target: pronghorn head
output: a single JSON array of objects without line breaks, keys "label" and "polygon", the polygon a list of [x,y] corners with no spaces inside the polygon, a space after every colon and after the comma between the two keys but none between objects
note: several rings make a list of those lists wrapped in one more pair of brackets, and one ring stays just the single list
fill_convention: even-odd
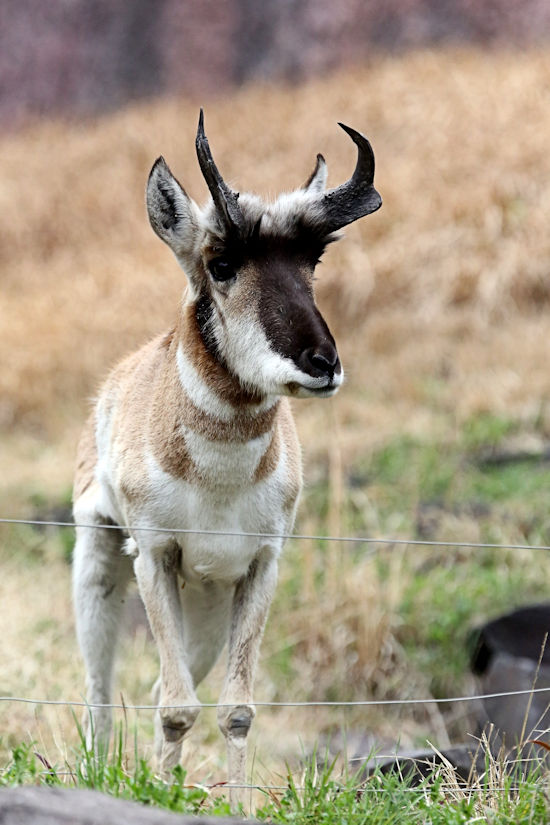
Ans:
[{"label": "pronghorn head", "polygon": [[303,187],[267,203],[254,195],[235,192],[225,183],[214,162],[205,133],[201,109],[196,141],[198,160],[212,198],[202,209],[187,195],[161,156],[154,164],[147,184],[147,207],[151,225],[160,238],[167,243],[186,272],[190,284],[189,299],[195,306],[195,314],[204,346],[249,391],[259,395],[282,394],[301,397],[334,395],[344,378],[333,337],[315,304],[313,289],[314,270],[327,244],[337,239],[337,230],[378,209],[383,201],[373,185],[374,155],[368,140],[357,131],[340,124],[358,147],[357,167],[349,181],[326,192],[327,167],[323,155],[318,155],[315,169]]}]

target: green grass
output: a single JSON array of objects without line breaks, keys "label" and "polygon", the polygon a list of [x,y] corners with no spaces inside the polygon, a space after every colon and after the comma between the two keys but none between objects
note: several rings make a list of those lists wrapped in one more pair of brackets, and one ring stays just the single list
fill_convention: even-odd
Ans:
[{"label": "green grass", "polygon": [[488,618],[524,603],[546,598],[549,592],[544,579],[537,580],[535,564],[531,567],[513,563],[510,552],[494,551],[473,551],[462,557],[450,550],[444,562],[426,570],[425,574],[411,577],[400,607],[400,614],[404,623],[402,640],[411,665],[430,675],[429,686],[434,696],[440,697],[456,695],[468,672],[472,638],[476,628]]},{"label": "green grass", "polygon": [[[137,801],[143,804],[178,812],[195,814],[200,812],[208,797],[207,791],[198,787],[185,786],[185,770],[179,765],[173,770],[172,782],[165,782],[156,776],[148,762],[137,754],[137,746],[131,763],[126,757],[121,731],[109,756],[101,759],[87,749],[81,736],[80,749],[74,753],[74,760],[61,766],[50,764],[39,752],[34,744],[20,744],[12,749],[11,758],[0,772],[0,787],[32,784],[93,789],[119,798]],[[209,809],[211,813],[229,814],[229,806],[225,799],[218,799]]]},{"label": "green grass", "polygon": [[[359,460],[352,473],[355,488],[366,491],[377,513],[381,529],[385,532],[391,526],[397,525],[400,535],[415,538],[443,538],[438,528],[451,518],[474,521],[479,525],[483,540],[506,541],[517,543],[548,543],[550,536],[550,519],[548,513],[547,498],[550,487],[550,463],[536,458],[519,459],[493,466],[485,461],[480,447],[476,452],[466,433],[463,438],[449,444],[432,443],[408,438],[398,439],[364,460]],[[369,526],[365,519],[362,525],[360,507],[348,515],[348,520],[360,529]],[[422,527],[422,515],[431,510],[432,516],[429,536]],[[450,536],[459,542],[460,536]],[[351,497],[348,506],[353,506]]]},{"label": "green grass", "polygon": [[[494,467],[478,458],[489,447],[495,448],[518,427],[512,422],[483,416],[481,420],[471,422],[452,444],[430,444],[409,440],[396,441],[373,456],[371,473],[375,486],[376,506],[386,529],[396,507],[408,514],[407,536],[418,539],[541,545],[550,543],[548,500],[550,489],[550,464],[537,459],[514,460]],[[436,696],[451,695],[468,667],[468,638],[474,628],[487,618],[522,604],[548,598],[546,556],[543,551],[467,548],[451,547],[408,550],[412,568],[400,607],[400,615],[404,623],[403,640],[411,662],[431,676],[431,688]]]},{"label": "green grass", "polygon": [[[282,790],[264,789],[264,801],[255,809],[255,816],[262,821],[292,825],[309,825],[313,823],[337,823],[343,825],[429,825],[451,825],[473,822],[509,825],[546,823],[550,814],[546,777],[537,766],[519,782],[513,774],[494,777],[489,771],[465,788],[446,770],[438,770],[415,786],[409,778],[393,773],[384,775],[377,770],[366,780],[360,780],[359,775],[336,777],[334,763],[327,759],[323,764],[313,758],[308,761],[299,775],[288,772],[282,783]],[[99,758],[87,750],[82,739],[71,763],[58,766],[49,764],[30,743],[13,748],[7,764],[0,769],[0,788],[27,784],[92,789],[123,799],[138,801],[144,805],[192,815],[204,814],[225,816],[232,813],[226,794],[214,795],[204,788],[186,785],[185,771],[178,766],[167,783],[154,774],[147,762],[135,753],[132,765],[126,757],[121,729],[109,757]]]}]

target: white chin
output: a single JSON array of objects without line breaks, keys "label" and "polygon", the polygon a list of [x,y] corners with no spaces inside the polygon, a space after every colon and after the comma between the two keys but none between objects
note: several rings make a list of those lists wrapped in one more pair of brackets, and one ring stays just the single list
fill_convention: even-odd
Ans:
[{"label": "white chin", "polygon": [[331,383],[330,385],[317,387],[310,387],[293,383],[292,383],[286,386],[286,394],[296,398],[328,398],[336,394],[340,388],[340,384]]}]

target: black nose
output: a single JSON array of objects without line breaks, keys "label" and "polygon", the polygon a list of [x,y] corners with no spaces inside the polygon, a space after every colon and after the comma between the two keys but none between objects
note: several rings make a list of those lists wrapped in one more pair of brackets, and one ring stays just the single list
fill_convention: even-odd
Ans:
[{"label": "black nose", "polygon": [[338,354],[334,346],[328,342],[321,346],[308,348],[301,353],[299,360],[299,365],[302,370],[313,377],[328,377],[332,379],[339,364]]}]

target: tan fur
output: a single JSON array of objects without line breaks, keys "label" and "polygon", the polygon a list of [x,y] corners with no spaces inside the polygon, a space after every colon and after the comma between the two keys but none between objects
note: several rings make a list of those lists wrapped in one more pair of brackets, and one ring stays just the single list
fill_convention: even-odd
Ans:
[{"label": "tan fur", "polygon": [[267,449],[260,460],[255,472],[254,479],[255,483],[261,481],[274,471],[279,460],[281,439],[279,425],[274,430],[272,434],[271,440]]},{"label": "tan fur", "polygon": [[95,430],[96,422],[95,411],[93,411],[88,418],[82,432],[78,447],[77,453],[78,457],[76,466],[73,493],[74,500],[80,498],[89,488],[93,482],[95,469],[97,461],[97,450],[95,436]]},{"label": "tan fur", "polygon": [[282,399],[281,412],[279,419],[279,426],[281,435],[281,439],[285,445],[287,460],[287,495],[285,505],[288,512],[292,511],[298,498],[301,489],[302,479],[302,458],[301,449],[292,413],[288,399]]}]

